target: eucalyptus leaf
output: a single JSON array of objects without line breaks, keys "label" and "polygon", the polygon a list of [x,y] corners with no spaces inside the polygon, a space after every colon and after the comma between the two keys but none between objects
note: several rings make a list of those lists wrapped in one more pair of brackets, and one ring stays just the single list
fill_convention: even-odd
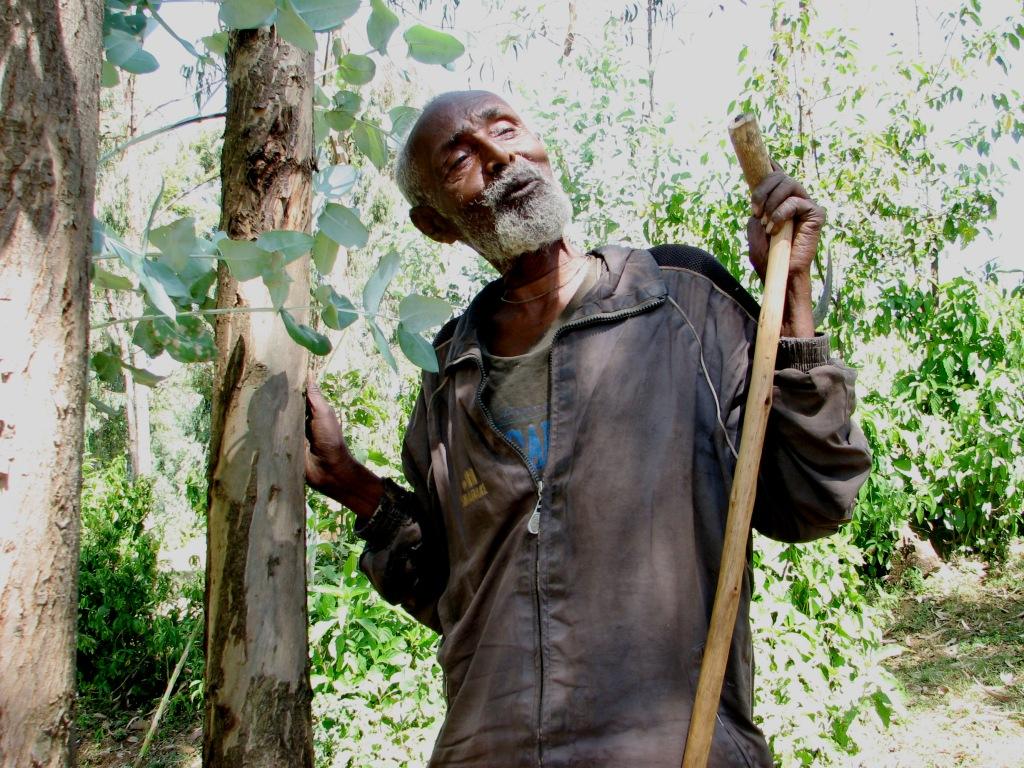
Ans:
[{"label": "eucalyptus leaf", "polygon": [[334,267],[340,246],[323,232],[318,232],[316,236],[312,252],[312,259],[318,271],[322,274],[326,275],[330,274]]},{"label": "eucalyptus leaf", "polygon": [[439,369],[436,353],[432,345],[416,333],[412,332],[401,323],[397,327],[397,335],[400,348],[408,359],[415,365],[428,372],[437,373]]},{"label": "eucalyptus leaf", "polygon": [[292,3],[287,0],[283,0],[280,5],[275,22],[275,29],[280,36],[290,43],[303,50],[316,53],[316,39],[313,31],[308,24],[294,9]]},{"label": "eucalyptus leaf", "polygon": [[357,147],[374,165],[379,170],[383,170],[388,161],[388,152],[383,134],[376,125],[360,120],[352,129],[353,140]]},{"label": "eucalyptus leaf", "polygon": [[125,382],[123,372],[123,363],[119,357],[109,352],[101,351],[93,354],[90,359],[90,365],[96,373],[98,378],[111,387],[114,391],[123,392],[125,388]]},{"label": "eucalyptus leaf", "polygon": [[164,346],[157,338],[154,334],[154,321],[150,320],[144,320],[137,323],[133,332],[132,339],[132,343],[144,350],[149,357],[156,357],[164,351]]},{"label": "eucalyptus leaf", "polygon": [[288,334],[294,341],[315,354],[322,356],[328,354],[331,350],[331,344],[328,338],[304,324],[298,323],[287,310],[281,309],[279,313],[285,325]]},{"label": "eucalyptus leaf", "polygon": [[335,330],[343,330],[356,321],[359,315],[351,301],[346,297],[335,292],[331,285],[325,284],[319,287],[315,293],[316,298],[324,305],[321,316],[326,325]]},{"label": "eucalyptus leaf", "polygon": [[195,223],[193,217],[185,217],[165,226],[151,230],[149,234],[149,242],[162,252],[161,260],[174,270],[180,272],[186,268],[190,255],[198,251],[197,239],[195,233]]},{"label": "eucalyptus leaf", "polygon": [[274,252],[261,276],[270,296],[272,305],[275,309],[279,309],[286,303],[292,279],[285,270],[285,261],[280,252]]},{"label": "eucalyptus leaf", "polygon": [[317,227],[320,231],[340,245],[347,247],[361,247],[366,245],[369,236],[369,232],[354,212],[346,207],[336,203],[328,203],[319,218]]},{"label": "eucalyptus leaf", "polygon": [[173,359],[184,363],[201,362],[214,359],[216,352],[216,348],[213,334],[207,325],[201,318],[183,314],[174,321],[163,318],[152,321],[152,337],[164,347]]},{"label": "eucalyptus leaf", "polygon": [[101,78],[101,87],[112,87],[117,85],[120,81],[120,77],[117,68],[109,61],[105,59],[102,63]]},{"label": "eucalyptus leaf", "polygon": [[410,294],[402,299],[399,306],[399,319],[406,330],[414,335],[438,326],[445,322],[452,314],[453,308],[449,303],[441,299],[417,294]]},{"label": "eucalyptus leaf", "polygon": [[330,166],[319,171],[314,179],[314,189],[328,197],[340,197],[350,192],[358,181],[359,173],[353,166],[345,164],[339,164]]},{"label": "eucalyptus leaf", "polygon": [[269,260],[271,254],[251,241],[237,241],[223,238],[217,245],[222,258],[228,266],[230,272],[237,280],[242,281],[253,279],[261,275]]},{"label": "eucalyptus leaf", "polygon": [[167,264],[147,258],[143,263],[144,275],[153,281],[157,282],[168,296],[184,299],[192,298],[190,292],[177,274]]},{"label": "eucalyptus leaf", "polygon": [[447,65],[459,58],[465,51],[464,45],[452,35],[420,25],[414,25],[404,32],[404,37],[409,47],[409,56],[415,60],[427,64],[434,64]]},{"label": "eucalyptus leaf", "polygon": [[388,43],[392,35],[399,25],[398,17],[386,4],[383,0],[371,0],[371,14],[367,23],[367,36],[371,46],[382,54],[386,54]]},{"label": "eucalyptus leaf", "polygon": [[258,247],[271,252],[281,252],[285,259],[286,264],[308,253],[313,246],[314,238],[310,235],[304,232],[289,230],[272,230],[261,234],[255,242]]},{"label": "eucalyptus leaf", "polygon": [[107,59],[112,64],[134,74],[142,74],[154,71],[158,68],[158,62],[151,54],[143,50],[141,40],[135,35],[120,29],[111,29],[105,35],[103,41]]},{"label": "eucalyptus leaf", "polygon": [[155,387],[158,383],[166,378],[166,376],[160,376],[147,370],[126,364],[124,364],[124,368],[131,372],[133,380],[137,383],[149,387]]},{"label": "eucalyptus leaf", "polygon": [[340,109],[326,110],[323,114],[326,124],[332,129],[339,132],[349,131],[355,122],[355,115],[346,111]]},{"label": "eucalyptus leaf", "polygon": [[360,0],[291,0],[296,11],[314,31],[326,31],[336,28],[358,11],[360,4]]},{"label": "eucalyptus leaf", "polygon": [[335,106],[339,109],[353,114],[359,111],[362,104],[362,100],[360,94],[354,91],[344,90],[339,90],[334,94],[333,99]]},{"label": "eucalyptus leaf", "polygon": [[92,284],[97,288],[116,290],[131,290],[135,287],[131,280],[123,276],[115,274],[95,265],[92,280]]},{"label": "eucalyptus leaf", "polygon": [[229,40],[227,32],[219,32],[212,35],[203,37],[202,41],[208,50],[213,53],[222,57],[226,56]]},{"label": "eucalyptus leaf", "polygon": [[219,19],[228,29],[251,29],[270,25],[277,12],[277,6],[275,0],[223,0],[219,13]]},{"label": "eucalyptus leaf", "polygon": [[387,339],[382,331],[372,318],[366,317],[366,321],[371,331],[371,335],[378,350],[384,358],[388,365],[396,372],[398,371],[397,363],[391,350]]},{"label": "eucalyptus leaf", "polygon": [[376,268],[365,285],[363,291],[363,309],[371,315],[376,314],[386,289],[397,272],[400,264],[399,254],[395,251],[391,251],[381,259]]},{"label": "eucalyptus leaf", "polygon": [[348,53],[339,60],[339,73],[346,81],[355,85],[363,85],[372,81],[376,70],[376,66],[373,60],[369,57],[353,53]]},{"label": "eucalyptus leaf", "polygon": [[401,142],[405,140],[415,123],[421,113],[421,110],[410,106],[400,105],[389,110],[389,117],[391,121],[391,127],[392,139],[397,142]]},{"label": "eucalyptus leaf", "polygon": [[140,262],[137,274],[140,284],[153,306],[160,312],[170,318],[174,318],[177,313],[177,309],[171,300],[165,288],[159,279],[155,279],[146,269],[146,265],[156,262]]}]

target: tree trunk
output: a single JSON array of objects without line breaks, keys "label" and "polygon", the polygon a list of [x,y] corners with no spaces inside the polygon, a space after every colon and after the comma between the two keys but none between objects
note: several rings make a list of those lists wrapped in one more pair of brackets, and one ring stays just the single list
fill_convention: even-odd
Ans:
[{"label": "tree trunk", "polygon": [[71,737],[74,699],[80,490],[87,361],[90,231],[96,167],[103,4],[97,0],[22,0],[5,4],[0,19],[0,317],[4,337],[0,349],[0,764],[14,766],[65,766],[73,764]]},{"label": "tree trunk", "polygon": [[[311,766],[313,760],[308,663],[305,577],[304,432],[304,386],[308,354],[288,337],[282,320],[272,312],[222,314],[216,323],[217,355],[211,436],[207,566],[206,688],[203,766]],[[228,53],[228,99],[222,166],[222,227],[232,239],[250,239],[269,229],[309,230],[311,210],[313,56],[285,43],[270,29],[233,31]],[[272,303],[261,280],[237,283],[222,265],[218,285],[219,307],[267,307]],[[287,267],[292,281],[286,306],[309,305],[309,262],[306,256]],[[298,320],[305,323],[307,310],[292,310]]]}]

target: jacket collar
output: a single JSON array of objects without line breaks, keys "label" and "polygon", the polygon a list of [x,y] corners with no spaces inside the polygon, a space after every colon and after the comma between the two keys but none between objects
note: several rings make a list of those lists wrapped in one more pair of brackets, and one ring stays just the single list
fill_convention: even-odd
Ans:
[{"label": "jacket collar", "polygon": [[[627,311],[656,299],[663,299],[668,293],[657,264],[647,250],[638,250],[619,245],[607,245],[588,252],[604,261],[602,273],[581,304],[566,322],[574,322],[585,318]],[[471,357],[479,361],[482,356],[477,332],[489,308],[497,302],[504,291],[503,279],[498,278],[485,286],[472,301],[467,309],[456,323],[448,349],[446,368]]]}]

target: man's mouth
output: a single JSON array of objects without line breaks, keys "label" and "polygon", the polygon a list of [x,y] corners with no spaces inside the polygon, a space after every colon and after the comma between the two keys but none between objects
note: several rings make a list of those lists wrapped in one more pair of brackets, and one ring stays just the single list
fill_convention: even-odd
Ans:
[{"label": "man's mouth", "polygon": [[541,182],[541,179],[535,178],[529,178],[513,184],[508,192],[502,197],[502,203],[512,203],[517,202],[529,196]]}]

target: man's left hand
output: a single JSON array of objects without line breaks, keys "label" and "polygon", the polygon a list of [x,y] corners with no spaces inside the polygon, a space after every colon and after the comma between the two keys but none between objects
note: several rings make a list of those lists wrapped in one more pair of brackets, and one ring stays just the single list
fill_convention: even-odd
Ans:
[{"label": "man's left hand", "polygon": [[752,193],[752,214],[747,225],[749,256],[754,269],[763,281],[765,277],[770,235],[779,231],[786,220],[794,222],[785,311],[783,323],[783,335],[802,336],[813,336],[813,314],[811,308],[811,293],[810,268],[816,253],[822,227],[826,219],[824,209],[811,199],[801,184],[781,171],[778,165],[773,161],[774,172],[768,175]]}]

